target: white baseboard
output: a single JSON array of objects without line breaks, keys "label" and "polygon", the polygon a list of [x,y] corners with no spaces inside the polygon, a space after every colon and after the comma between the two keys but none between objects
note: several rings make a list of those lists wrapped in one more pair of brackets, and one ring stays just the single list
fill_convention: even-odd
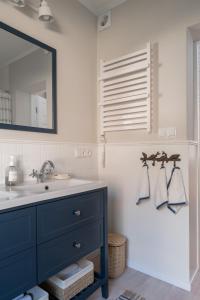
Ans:
[{"label": "white baseboard", "polygon": [[[186,282],[180,281],[174,278],[163,275],[165,274],[160,274],[151,270],[149,270],[142,266],[136,264],[129,261],[127,265],[131,268],[135,270],[143,273],[150,276],[165,282],[187,291],[191,291],[191,283],[190,281]],[[195,275],[194,276],[195,278]]]}]

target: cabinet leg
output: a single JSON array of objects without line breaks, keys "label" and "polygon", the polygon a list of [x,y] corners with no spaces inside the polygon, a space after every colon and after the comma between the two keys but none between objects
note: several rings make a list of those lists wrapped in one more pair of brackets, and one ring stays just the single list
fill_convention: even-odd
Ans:
[{"label": "cabinet leg", "polygon": [[109,289],[108,282],[107,280],[105,284],[101,286],[102,297],[106,299],[109,297]]}]

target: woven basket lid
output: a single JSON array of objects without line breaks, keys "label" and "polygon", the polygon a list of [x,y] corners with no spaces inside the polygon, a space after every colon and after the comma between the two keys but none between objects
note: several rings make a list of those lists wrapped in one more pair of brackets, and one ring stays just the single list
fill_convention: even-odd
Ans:
[{"label": "woven basket lid", "polygon": [[126,238],[123,236],[119,234],[115,233],[109,233],[108,236],[108,242],[109,246],[121,246],[126,242]]}]

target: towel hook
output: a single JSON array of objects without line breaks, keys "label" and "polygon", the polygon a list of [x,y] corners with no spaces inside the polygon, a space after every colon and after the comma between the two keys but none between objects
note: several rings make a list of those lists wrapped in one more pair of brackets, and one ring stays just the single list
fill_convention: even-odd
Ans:
[{"label": "towel hook", "polygon": [[174,154],[170,156],[168,160],[171,161],[173,161],[174,168],[178,167],[177,166],[176,163],[179,161],[181,161],[180,156],[180,154]]},{"label": "towel hook", "polygon": [[166,162],[167,164],[168,160],[167,153],[164,151],[162,151],[162,156],[157,159],[157,161],[161,162],[161,168],[164,168],[164,163]]},{"label": "towel hook", "polygon": [[152,163],[152,166],[155,166],[155,163],[158,159],[159,154],[160,156],[160,152],[156,152],[156,154],[153,154],[148,157],[148,160],[154,161]]},{"label": "towel hook", "polygon": [[143,157],[142,157],[139,159],[143,162],[143,166],[147,166],[147,158],[148,158],[146,153],[142,152]]},{"label": "towel hook", "polygon": [[163,160],[161,164],[161,168],[164,168],[165,160]]}]

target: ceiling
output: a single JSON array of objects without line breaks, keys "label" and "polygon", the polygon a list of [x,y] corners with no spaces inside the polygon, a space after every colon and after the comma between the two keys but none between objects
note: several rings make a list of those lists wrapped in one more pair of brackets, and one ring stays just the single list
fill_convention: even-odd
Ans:
[{"label": "ceiling", "polygon": [[77,0],[86,7],[93,13],[96,15],[100,15],[108,10],[112,9],[117,6],[123,3],[128,0]]},{"label": "ceiling", "polygon": [[[127,1],[128,0],[78,0],[78,1],[94,14],[98,16],[107,11]],[[31,6],[34,10],[37,10],[40,5],[40,1],[42,0],[26,0],[27,4],[27,5]]]}]

